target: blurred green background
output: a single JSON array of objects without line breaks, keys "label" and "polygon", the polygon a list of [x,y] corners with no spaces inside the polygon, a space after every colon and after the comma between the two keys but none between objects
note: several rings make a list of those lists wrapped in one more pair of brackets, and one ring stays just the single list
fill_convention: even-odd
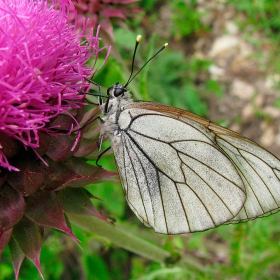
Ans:
[{"label": "blurred green background", "polygon": [[[114,27],[114,32],[116,43],[113,50],[119,53],[122,60],[110,56],[107,63],[96,75],[93,80],[106,88],[117,82],[125,82],[128,77],[136,35],[142,33],[143,39],[140,45],[135,64],[137,69],[167,41],[170,45],[139,74],[130,87],[135,99],[152,100],[184,109],[205,117],[209,117],[223,125],[237,125],[243,133],[250,124],[249,120],[244,127],[242,116],[237,110],[233,116],[230,111],[224,110],[221,115],[212,113],[214,103],[221,104],[231,97],[227,85],[222,79],[217,79],[209,72],[210,66],[216,63],[211,56],[199,55],[208,52],[207,46],[211,46],[215,38],[227,34],[227,29],[222,26],[231,12],[231,20],[238,29],[236,36],[251,44],[254,51],[250,59],[259,66],[259,72],[265,77],[278,75],[280,68],[280,62],[278,53],[280,36],[280,4],[276,1],[256,1],[252,0],[236,1],[217,0],[205,1],[169,1],[147,0],[137,2],[144,12],[127,22],[129,29]],[[67,279],[115,280],[122,279],[160,280],[177,279],[280,279],[280,214],[236,225],[229,225],[199,233],[187,234],[180,236],[167,236],[156,234],[141,224],[126,204],[121,185],[117,183],[104,183],[87,187],[91,192],[102,200],[94,200],[94,204],[104,216],[111,217],[129,231],[159,245],[171,253],[175,264],[164,265],[154,262],[118,247],[103,237],[83,230],[73,224],[73,231],[80,241],[81,249],[68,237],[55,231],[46,233],[41,256],[42,271],[46,280]],[[1,257],[0,268],[0,280],[14,279],[13,269],[9,261],[10,254],[6,249]],[[41,279],[36,269],[31,262],[24,260],[19,279]],[[254,112],[254,116],[259,122],[271,122],[271,118],[258,107]],[[112,155],[101,160],[102,166],[110,170],[116,170]],[[275,109],[280,107],[277,78],[274,87],[276,92],[273,100]],[[178,257],[187,261],[184,265],[176,263]],[[252,77],[251,83],[257,82],[260,76]],[[255,134],[252,140],[259,141],[260,134]],[[257,92],[249,102],[256,98]],[[252,72],[243,74],[252,76]],[[206,42],[203,47],[201,42]]]}]

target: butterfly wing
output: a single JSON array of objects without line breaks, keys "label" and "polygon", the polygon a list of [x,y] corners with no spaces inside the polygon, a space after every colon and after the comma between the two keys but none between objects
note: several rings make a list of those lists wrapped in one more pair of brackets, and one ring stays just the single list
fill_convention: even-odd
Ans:
[{"label": "butterfly wing", "polygon": [[239,134],[222,127],[205,119],[185,111],[168,106],[155,103],[143,102],[132,104],[132,105],[146,110],[152,110],[172,116],[179,119],[184,122],[188,123],[193,122],[203,128],[211,134],[215,135],[213,143],[221,149],[231,161],[235,167],[246,189],[246,201],[240,212],[232,219],[227,223],[235,223],[269,215],[278,211],[280,207],[280,160],[263,148],[254,142],[248,139],[243,137]]},{"label": "butterfly wing", "polygon": [[[216,135],[207,128],[210,122],[198,117],[198,121],[174,114],[175,108],[148,102],[136,102],[126,106],[119,116],[118,123],[121,129],[119,135],[113,136],[111,142],[125,195],[129,205],[138,217],[145,225],[153,227],[156,232],[170,234],[174,234],[201,231],[218,226],[233,219],[240,211],[246,201],[246,194],[243,180],[231,158],[216,143]],[[164,110],[172,108],[172,113]],[[175,112],[187,112],[179,110]],[[208,123],[203,124],[203,120]]]},{"label": "butterfly wing", "polygon": [[243,208],[241,210],[235,218],[228,222],[233,223],[253,219],[259,217],[266,216],[279,211],[280,199],[280,163],[278,159],[266,150],[255,143],[245,138],[235,137],[231,135],[226,135],[220,134],[217,138],[217,143],[226,153],[232,160],[246,188],[247,198]]}]

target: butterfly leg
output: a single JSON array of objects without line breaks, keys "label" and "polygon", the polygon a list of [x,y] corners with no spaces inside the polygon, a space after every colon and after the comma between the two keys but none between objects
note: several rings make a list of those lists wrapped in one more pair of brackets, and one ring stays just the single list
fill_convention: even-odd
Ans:
[{"label": "butterfly leg", "polygon": [[101,153],[100,153],[96,160],[96,164],[98,167],[102,167],[102,166],[98,164],[98,162],[105,153],[110,149],[111,149],[111,146],[107,148]]},{"label": "butterfly leg", "polygon": [[73,131],[73,132],[77,132],[77,131],[81,130],[86,127],[90,124],[96,120],[99,120],[101,124],[102,123],[103,125],[104,121],[100,116],[97,116],[95,117],[91,120],[78,129]]}]

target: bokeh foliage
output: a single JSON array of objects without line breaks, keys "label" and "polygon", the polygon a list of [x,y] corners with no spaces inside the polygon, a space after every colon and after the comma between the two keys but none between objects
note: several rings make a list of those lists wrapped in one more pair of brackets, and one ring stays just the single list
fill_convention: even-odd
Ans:
[{"label": "bokeh foliage", "polygon": [[[42,269],[46,280],[67,279],[94,279],[98,280],[121,279],[161,280],[186,279],[279,279],[280,269],[280,214],[242,224],[223,226],[209,231],[181,236],[167,236],[154,234],[140,223],[127,206],[120,184],[112,182],[89,186],[87,189],[102,200],[94,200],[94,203],[101,213],[115,219],[133,233],[138,234],[156,242],[175,256],[180,255],[182,260],[172,265],[164,265],[147,260],[116,246],[100,236],[80,229],[74,226],[73,231],[80,241],[81,248],[72,242],[69,237],[53,233],[46,236],[41,255]],[[182,108],[203,116],[207,116],[207,100],[211,94],[221,98],[225,97],[218,82],[209,78],[202,86],[198,81],[200,75],[207,75],[211,61],[199,60],[171,48],[165,50],[139,74],[130,87],[136,99],[151,100]],[[103,68],[96,74],[95,81],[106,88],[118,81],[125,82],[128,77],[135,37],[138,33],[143,34],[143,41],[140,46],[136,61],[137,68],[141,66],[165,41],[188,40],[205,32],[211,33],[211,28],[203,25],[201,18],[206,14],[196,11],[196,1],[182,1],[176,0],[169,4],[173,25],[169,37],[155,36],[145,36],[144,15],[127,23],[134,32],[119,28],[115,28],[116,47],[124,61],[119,61],[111,57]],[[266,33],[274,44],[279,42],[280,19],[277,1],[241,1],[228,0],[227,4],[234,7],[241,13],[245,13],[247,21],[239,23],[241,26],[249,23],[257,30]],[[8,249],[1,255],[0,270],[0,280],[14,279],[13,269],[8,260],[9,256]],[[154,24],[158,18],[158,10],[162,1],[147,0],[139,2]],[[30,262],[25,261],[19,279],[40,279],[36,269]],[[111,156],[101,160],[102,166],[110,170],[115,170],[114,160]],[[184,264],[184,258],[197,264],[196,268]],[[274,58],[275,69],[279,68],[278,58]]]}]

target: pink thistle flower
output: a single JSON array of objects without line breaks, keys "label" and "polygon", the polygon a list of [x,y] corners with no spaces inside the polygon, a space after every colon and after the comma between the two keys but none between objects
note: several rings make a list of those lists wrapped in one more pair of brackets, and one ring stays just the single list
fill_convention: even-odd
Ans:
[{"label": "pink thistle flower", "polygon": [[[98,123],[86,128],[86,137],[71,135],[73,126],[84,123],[99,113],[97,107],[84,114],[85,96],[80,93],[89,91],[89,85],[84,78],[94,74],[98,69],[93,71],[98,54],[103,49],[99,49],[98,28],[96,37],[77,34],[76,27],[70,24],[68,16],[71,3],[65,0],[47,2],[38,0],[0,0],[0,255],[8,243],[17,280],[24,257],[32,260],[42,276],[39,259],[45,227],[57,229],[67,234],[77,243],[77,239],[72,232],[66,219],[67,212],[83,215],[92,215],[105,219],[95,209],[90,199],[92,196],[82,187],[95,182],[113,180],[114,173],[89,164],[78,157],[96,158]],[[93,68],[85,64],[95,55]],[[87,41],[81,41],[85,36]],[[95,131],[90,133],[90,128]]]},{"label": "pink thistle flower", "polygon": [[78,27],[83,25],[85,17],[88,21],[86,26],[95,28],[99,24],[101,25],[101,29],[105,31],[110,37],[112,40],[114,37],[113,32],[113,28],[112,21],[117,25],[123,25],[123,23],[128,17],[132,17],[141,12],[141,9],[137,7],[130,7],[129,5],[135,2],[138,2],[139,0],[85,0],[73,0],[73,4],[74,4],[78,14]]},{"label": "pink thistle flower", "polygon": [[[11,138],[20,141],[26,146],[33,148],[39,148],[39,131],[47,132],[51,130],[47,126],[53,118],[71,109],[78,108],[83,104],[84,95],[76,94],[87,85],[82,77],[90,75],[92,68],[87,66],[86,62],[93,56],[98,54],[98,37],[89,37],[87,45],[80,42],[83,34],[77,35],[74,29],[69,23],[66,15],[52,6],[47,9],[47,2],[33,2],[21,0],[6,1],[2,0],[0,6],[0,104],[0,130]],[[0,166],[13,169],[9,164],[7,159],[0,146]]]}]

